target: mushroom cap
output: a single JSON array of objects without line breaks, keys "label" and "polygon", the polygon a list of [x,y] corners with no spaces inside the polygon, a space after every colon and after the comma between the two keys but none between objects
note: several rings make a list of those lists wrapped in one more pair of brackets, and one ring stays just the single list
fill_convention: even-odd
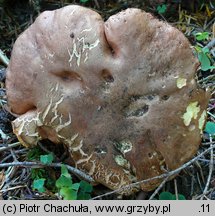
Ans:
[{"label": "mushroom cap", "polygon": [[[92,176],[96,182],[103,184],[112,189],[116,189],[134,182],[153,177],[177,168],[187,161],[197,152],[201,138],[202,131],[206,117],[206,110],[210,94],[197,86],[195,75],[199,62],[192,52],[191,45],[181,32],[168,24],[158,20],[150,14],[138,9],[128,9],[110,17],[105,23],[101,16],[92,10],[78,6],[71,5],[54,11],[46,11],[41,14],[32,25],[19,36],[14,45],[9,65],[7,69],[6,85],[9,106],[13,112],[20,115],[13,123],[13,129],[19,140],[26,146],[35,146],[40,139],[48,139],[55,143],[63,143],[67,146],[75,166]],[[140,185],[142,189],[148,191],[158,186],[161,180],[157,179]],[[132,193],[140,188],[134,188],[127,193]]]}]

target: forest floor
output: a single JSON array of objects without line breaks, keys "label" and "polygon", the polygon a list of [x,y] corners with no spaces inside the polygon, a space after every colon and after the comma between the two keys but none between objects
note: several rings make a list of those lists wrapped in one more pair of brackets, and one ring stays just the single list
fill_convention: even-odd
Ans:
[{"label": "forest floor", "polygon": [[[63,154],[65,150],[63,146],[53,148],[53,144],[49,143],[39,144],[36,148],[29,150],[20,145],[16,137],[12,132],[11,121],[16,117],[8,112],[7,105],[7,99],[5,87],[5,72],[15,40],[21,32],[30,26],[38,15],[45,10],[53,10],[72,3],[82,5],[93,9],[102,15],[105,21],[110,16],[124,9],[133,7],[142,9],[151,13],[159,19],[164,20],[182,31],[192,44],[199,58],[201,65],[198,70],[196,79],[199,85],[203,88],[209,88],[212,94],[207,111],[208,114],[206,126],[198,152],[194,158],[183,166],[178,169],[181,171],[173,180],[163,182],[156,190],[149,192],[140,192],[130,196],[122,196],[100,185],[94,187],[91,196],[100,199],[171,199],[171,195],[175,195],[180,199],[215,199],[215,133],[215,70],[211,68],[215,63],[215,6],[214,1],[203,1],[193,0],[189,1],[157,0],[150,1],[138,0],[118,0],[114,1],[108,0],[99,0],[62,1],[47,0],[43,1],[39,0],[1,0],[0,3],[0,199],[62,199],[57,192],[55,184],[56,180],[60,175],[60,170],[58,166],[41,166],[40,156],[49,154],[51,149],[55,149],[54,152],[56,159],[55,164],[62,162],[62,154],[66,158],[68,155]],[[35,182],[36,178],[44,179],[46,188],[44,191],[39,189]],[[73,176],[73,181],[77,182],[81,181],[75,176]],[[37,182],[43,190],[43,183]],[[27,161],[34,162],[27,165]],[[205,58],[201,58],[203,54]]]}]

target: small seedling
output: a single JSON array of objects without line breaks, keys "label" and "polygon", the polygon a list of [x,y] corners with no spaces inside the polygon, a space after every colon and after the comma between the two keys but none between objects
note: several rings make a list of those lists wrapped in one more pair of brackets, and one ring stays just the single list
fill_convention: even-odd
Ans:
[{"label": "small seedling", "polygon": [[52,163],[54,158],[53,154],[49,153],[51,154],[45,155],[40,155],[40,159],[41,163],[46,164],[44,165],[51,164]]},{"label": "small seedling", "polygon": [[[45,192],[47,188],[51,188],[51,191],[54,192],[58,191],[61,196],[62,196],[64,200],[87,200],[91,198],[90,192],[91,194],[92,190],[92,185],[84,181],[80,181],[79,183],[73,183],[72,178],[66,166],[62,164],[61,169],[61,174],[59,178],[55,181],[55,179],[51,178],[46,170],[41,168],[36,168],[31,170],[31,177],[33,180],[32,186],[33,190],[37,190],[39,192]],[[41,163],[45,165],[50,164],[53,162],[54,158],[53,154],[51,154],[41,155],[41,151],[38,149],[34,149],[29,156],[29,158],[34,159],[35,159],[39,158]]]},{"label": "small seedling", "polygon": [[208,40],[209,38],[209,33],[207,32],[199,32],[195,34],[196,40],[201,41]]},{"label": "small seedling", "polygon": [[90,0],[80,0],[80,3],[86,3]]},{"label": "small seedling", "polygon": [[72,178],[67,169],[65,165],[62,165],[61,170],[61,175],[59,178],[56,182],[56,187],[58,188],[59,192],[59,193],[63,198],[65,200],[84,200],[89,199],[91,198],[90,194],[92,191],[92,185],[84,181],[80,181],[80,183],[73,183]]},{"label": "small seedling", "polygon": [[201,69],[202,71],[206,71],[211,69],[215,69],[215,66],[211,66],[211,62],[208,54],[209,54],[209,49],[207,48],[202,48],[198,46],[195,46],[195,48],[197,52],[198,58],[201,64]]},{"label": "small seedling", "polygon": [[[162,192],[159,196],[159,200],[176,200],[176,195],[173,194],[169,192]],[[185,196],[181,194],[178,194],[178,200],[186,200]]]},{"label": "small seedling", "polygon": [[166,4],[161,4],[163,5],[159,5],[157,8],[157,12],[160,14],[162,14],[166,12],[167,8]]},{"label": "small seedling", "polygon": [[33,185],[31,186],[33,186],[33,190],[36,190],[42,193],[45,192],[45,186],[44,188],[45,180],[47,179],[43,178],[39,178],[41,179],[36,179],[33,181]]},{"label": "small seedling", "polygon": [[35,147],[31,149],[30,149],[27,155],[27,159],[30,160],[39,160],[41,155],[44,153],[39,147]]},{"label": "small seedling", "polygon": [[206,124],[205,128],[205,132],[206,132],[211,135],[215,135],[215,123],[210,121],[209,120]]}]

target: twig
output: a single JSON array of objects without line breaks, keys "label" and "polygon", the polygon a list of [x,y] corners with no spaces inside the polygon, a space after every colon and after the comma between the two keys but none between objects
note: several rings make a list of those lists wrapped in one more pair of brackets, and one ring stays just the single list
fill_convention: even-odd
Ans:
[{"label": "twig", "polygon": [[175,179],[174,179],[174,184],[175,190],[176,200],[178,200],[179,199],[178,194],[177,184],[177,180]]},{"label": "twig", "polygon": [[0,50],[0,59],[7,67],[9,63],[9,60],[6,55],[5,55],[1,49]]},{"label": "twig", "polygon": [[2,140],[6,140],[10,138],[11,137],[7,136],[0,128],[0,138],[1,136]]},{"label": "twig", "polygon": [[100,9],[100,6],[97,0],[94,0],[94,2],[97,8]]},{"label": "twig", "polygon": [[194,188],[194,176],[192,175],[191,181],[191,185],[190,196],[194,195],[193,194]]},{"label": "twig", "polygon": [[198,171],[197,174],[197,181],[201,190],[202,192],[203,190],[203,189],[201,181],[199,175]]},{"label": "twig", "polygon": [[215,77],[215,74],[211,74],[213,75],[210,75],[198,81],[198,83],[200,83],[206,81]]},{"label": "twig", "polygon": [[[202,168],[201,163],[200,165],[199,160],[197,160],[196,163],[197,167],[198,166],[201,179],[203,183],[204,184],[205,184],[205,180]],[[198,174],[198,173],[197,172],[197,174]],[[199,178],[199,180],[200,180],[200,179]]]},{"label": "twig", "polygon": [[16,161],[17,163],[18,160],[12,148],[9,149],[12,156],[15,162]]},{"label": "twig", "polygon": [[[14,152],[15,154],[26,153],[27,151],[27,149],[25,148],[21,148],[23,149],[15,150]],[[1,160],[1,163],[3,163],[12,157],[12,155],[10,154],[8,155]]]},{"label": "twig", "polygon": [[6,192],[13,190],[19,189],[20,188],[24,188],[28,186],[26,185],[22,185],[18,186],[12,187],[9,188],[0,190],[1,193]]},{"label": "twig", "polygon": [[214,118],[215,118],[215,115],[208,111],[207,113]]},{"label": "twig", "polygon": [[2,147],[0,148],[0,152],[6,151],[6,150],[16,147],[20,145],[20,142],[15,142],[17,143],[10,144],[9,143],[7,147]]},{"label": "twig", "polygon": [[156,189],[150,197],[149,200],[152,200],[157,194],[165,184],[168,180],[169,178],[170,177],[166,177],[159,186],[157,189],[156,187]]},{"label": "twig", "polygon": [[214,45],[215,47],[215,38],[214,38],[203,48],[205,49],[206,48],[211,49]]},{"label": "twig", "polygon": [[[210,161],[209,168],[209,172],[206,184],[202,195],[201,200],[202,200],[204,196],[206,196],[210,183],[212,175],[214,163],[213,165],[213,148],[211,148],[210,153]],[[212,141],[211,135],[210,137],[210,141]],[[211,145],[212,147],[212,144]]]},{"label": "twig", "polygon": [[[38,162],[30,162],[26,161],[24,162],[16,162],[6,163],[2,163],[0,164],[0,168],[9,167],[34,167],[39,168],[48,166],[49,167],[56,167],[60,168],[62,165],[61,163],[57,163],[45,164]],[[89,182],[93,183],[94,181],[94,179],[88,175],[81,171],[71,166],[67,165],[65,165],[69,171],[77,176],[78,176],[84,179]]]},{"label": "twig", "polygon": [[205,27],[206,28],[202,30],[206,30],[209,26],[213,24],[215,20],[215,18],[214,18],[211,20],[210,21]]},{"label": "twig", "polygon": [[[202,197],[202,193],[201,195],[196,196],[193,198],[191,198],[197,200],[200,199]],[[208,190],[206,194],[207,195],[213,191],[215,189],[212,188]]]},{"label": "twig", "polygon": [[116,193],[119,193],[125,190],[131,189],[132,188],[143,183],[145,183],[154,180],[158,179],[162,179],[168,177],[178,174],[178,173],[192,164],[200,158],[205,154],[212,150],[211,149],[215,148],[215,145],[213,145],[201,153],[197,156],[192,159],[180,167],[167,173],[147,179],[136,182],[128,185],[124,186],[123,187],[107,193],[97,196],[91,199],[97,199],[106,196]]},{"label": "twig", "polygon": [[210,142],[203,143],[201,144],[205,146],[208,145],[215,144],[215,141]]}]

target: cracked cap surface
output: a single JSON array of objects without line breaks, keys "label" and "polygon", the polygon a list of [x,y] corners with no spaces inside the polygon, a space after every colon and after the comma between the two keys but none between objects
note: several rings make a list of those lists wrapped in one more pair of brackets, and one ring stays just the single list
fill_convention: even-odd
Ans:
[{"label": "cracked cap surface", "polygon": [[[43,12],[36,20],[15,42],[7,72],[6,85],[9,106],[13,112],[21,115],[13,123],[13,129],[20,141],[27,146],[35,146],[38,140],[47,138],[56,143],[64,143],[68,148],[76,167],[84,171],[93,177],[95,181],[103,184],[112,189],[117,189],[130,183],[156,176],[180,166],[191,158],[197,151],[201,138],[201,133],[205,122],[207,105],[210,96],[208,92],[198,88],[195,79],[195,73],[199,63],[192,53],[189,42],[181,32],[168,24],[155,19],[152,15],[138,9],[128,9],[110,17],[105,23],[100,15],[93,11],[79,6],[68,6],[57,10]],[[141,185],[142,190],[153,190],[162,180],[155,180]],[[132,193],[136,188],[126,193]]]}]

